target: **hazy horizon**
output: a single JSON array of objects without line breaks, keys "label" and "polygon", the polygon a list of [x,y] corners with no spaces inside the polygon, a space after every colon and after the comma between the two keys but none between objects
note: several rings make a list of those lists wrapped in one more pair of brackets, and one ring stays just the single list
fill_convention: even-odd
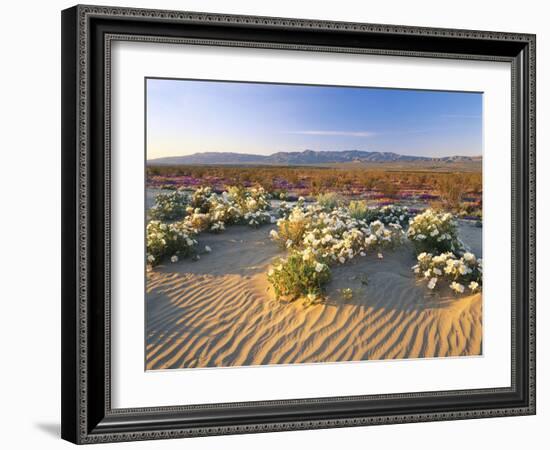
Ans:
[{"label": "hazy horizon", "polygon": [[[177,154],[166,156],[154,157],[152,158],[148,157],[147,160],[151,160],[167,158],[174,158],[196,154],[201,154],[210,153],[214,154],[231,153],[245,155],[253,155],[270,156],[276,153],[301,153],[307,151],[331,152],[332,151],[336,152],[343,151],[360,151],[376,153],[393,153],[400,154],[396,152],[380,152],[376,150],[341,149],[325,150],[304,149],[290,152],[281,151],[262,155],[257,153],[252,153],[233,151],[206,151],[202,152],[198,151],[193,153]],[[434,158],[457,157],[468,157],[472,158],[477,157],[482,157],[482,153],[478,154],[467,155],[463,154],[445,154],[441,156],[434,156]],[[422,155],[418,155],[410,154],[409,156],[424,156]]]},{"label": "hazy horizon", "polygon": [[147,160],[200,153],[232,153],[266,155],[280,152],[327,151],[355,150],[373,152],[393,152],[401,155],[439,158],[449,156],[482,156],[482,93],[390,89],[385,88],[347,87],[160,79],[147,79]]}]

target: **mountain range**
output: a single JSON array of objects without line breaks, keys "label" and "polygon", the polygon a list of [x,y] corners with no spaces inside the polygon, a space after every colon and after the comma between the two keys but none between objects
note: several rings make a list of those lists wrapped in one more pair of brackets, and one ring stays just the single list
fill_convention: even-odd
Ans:
[{"label": "mountain range", "polygon": [[269,155],[261,155],[226,152],[211,152],[195,153],[190,155],[160,158],[148,160],[148,165],[307,165],[356,162],[360,163],[421,162],[453,163],[460,162],[481,162],[481,156],[462,156],[432,157],[402,155],[390,152],[362,151],[358,150],[324,151],[305,150],[301,152],[279,152]]}]

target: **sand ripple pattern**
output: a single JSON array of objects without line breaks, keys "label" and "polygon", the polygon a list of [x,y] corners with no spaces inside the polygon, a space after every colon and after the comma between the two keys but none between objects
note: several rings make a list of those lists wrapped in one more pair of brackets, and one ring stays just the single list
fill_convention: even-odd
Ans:
[{"label": "sand ripple pattern", "polygon": [[[213,236],[208,243],[215,250],[197,263],[185,262],[169,266],[151,274],[147,281],[146,366],[148,370],[178,368],[238,366],[455,356],[480,355],[482,350],[482,300],[480,294],[459,298],[441,295],[431,295],[411,277],[410,267],[413,262],[409,249],[386,253],[383,260],[367,257],[349,265],[336,268],[328,293],[328,300],[322,304],[306,307],[301,302],[285,303],[276,301],[269,289],[265,274],[270,261],[278,254],[277,247],[265,241],[265,232],[234,230],[219,236]],[[350,286],[354,292],[353,298],[347,302],[341,297],[340,290]],[[231,261],[239,261],[239,266],[231,265]],[[366,286],[364,274],[368,274]]]}]

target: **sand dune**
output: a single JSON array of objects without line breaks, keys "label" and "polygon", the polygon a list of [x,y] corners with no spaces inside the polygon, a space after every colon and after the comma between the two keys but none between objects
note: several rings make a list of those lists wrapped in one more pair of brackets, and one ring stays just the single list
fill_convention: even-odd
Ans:
[{"label": "sand dune", "polygon": [[[326,302],[306,307],[301,301],[286,303],[275,300],[267,282],[266,273],[270,263],[281,252],[267,237],[270,228],[255,230],[234,227],[219,235],[205,235],[200,244],[212,247],[212,253],[204,255],[199,262],[185,261],[160,267],[149,274],[147,282],[146,369],[257,365],[475,355],[482,354],[482,300],[480,294],[458,298],[449,293],[433,294],[414,280],[410,268],[414,263],[411,249],[406,246],[395,251],[384,252],[384,259],[368,256],[345,265],[334,268]],[[347,301],[342,298],[341,288],[353,288],[353,297]]]}]

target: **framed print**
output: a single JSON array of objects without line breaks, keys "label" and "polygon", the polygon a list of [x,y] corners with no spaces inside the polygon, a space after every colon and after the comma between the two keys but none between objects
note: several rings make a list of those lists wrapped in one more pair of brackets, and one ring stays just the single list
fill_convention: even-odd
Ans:
[{"label": "framed print", "polygon": [[62,350],[62,436],[75,444],[535,414],[535,35],[89,6],[76,6],[62,12],[62,183],[63,187]]}]

